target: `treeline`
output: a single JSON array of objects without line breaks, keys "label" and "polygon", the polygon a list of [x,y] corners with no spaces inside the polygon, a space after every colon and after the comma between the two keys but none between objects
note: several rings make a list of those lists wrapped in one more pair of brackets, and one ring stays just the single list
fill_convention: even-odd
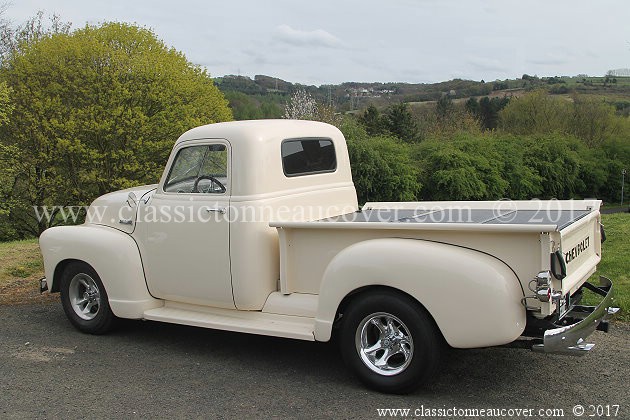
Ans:
[{"label": "treeline", "polygon": [[[398,103],[423,103],[440,101],[446,96],[455,100],[462,100],[492,96],[489,100],[504,96],[543,89],[552,94],[566,97],[571,94],[585,94],[602,96],[622,114],[626,116],[630,115],[630,102],[627,98],[630,87],[630,77],[621,75],[629,72],[619,71],[616,77],[612,71],[604,77],[591,77],[584,75],[569,77],[564,76],[542,77],[523,74],[521,78],[490,81],[478,81],[457,79],[436,83],[383,83],[347,82],[335,85],[307,86],[264,75],[256,75],[253,79],[246,76],[229,75],[215,79],[218,87],[227,96],[237,93],[246,96],[251,101],[245,101],[242,96],[230,104],[235,115],[257,115],[251,109],[250,104],[273,102],[280,109],[296,90],[303,90],[310,94],[318,103],[333,107],[336,112],[344,113],[364,109],[371,105],[383,108]],[[250,109],[241,110],[242,105]]]},{"label": "treeline", "polygon": [[622,170],[630,161],[630,119],[616,114],[614,107],[600,100],[574,96],[569,100],[551,96],[541,90],[517,98],[485,99],[456,105],[445,96],[433,107],[414,110],[407,104],[394,105],[381,113],[374,107],[369,107],[356,119],[347,119],[340,125],[349,142],[354,178],[361,202],[416,199],[427,200],[467,200],[526,199],[539,198],[544,199],[599,198],[613,203],[620,199]]},{"label": "treeline", "polygon": [[224,96],[228,101],[235,120],[268,119],[280,118],[283,112],[283,108],[280,104],[284,103],[285,99],[283,95],[272,94],[268,95],[248,95],[241,92],[228,90],[223,92]]}]

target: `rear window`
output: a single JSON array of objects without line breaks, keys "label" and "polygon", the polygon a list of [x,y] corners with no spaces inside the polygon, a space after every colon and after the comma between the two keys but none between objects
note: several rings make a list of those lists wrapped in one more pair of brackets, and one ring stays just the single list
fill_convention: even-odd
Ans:
[{"label": "rear window", "polygon": [[288,177],[298,176],[330,172],[334,172],[337,166],[335,150],[331,139],[321,138],[301,138],[299,139],[288,139],[283,142],[281,148],[284,174]]}]

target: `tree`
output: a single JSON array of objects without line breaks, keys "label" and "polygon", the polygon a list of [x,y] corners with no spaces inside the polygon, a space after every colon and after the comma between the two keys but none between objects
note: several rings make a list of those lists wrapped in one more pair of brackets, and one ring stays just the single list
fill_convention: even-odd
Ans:
[{"label": "tree", "polygon": [[297,89],[291,96],[289,100],[285,105],[284,118],[287,119],[314,120],[318,120],[318,107],[317,103],[311,95],[305,89]]},{"label": "tree", "polygon": [[[70,33],[71,23],[62,21],[59,15],[54,14],[46,18],[44,12],[40,10],[36,14],[21,25],[15,27],[11,26],[9,22],[4,19],[0,19],[0,62],[3,62],[13,55],[19,52],[24,48],[46,37],[56,34],[66,34]],[[4,14],[4,8],[7,5],[0,7],[0,16]]]},{"label": "tree", "polygon": [[293,94],[289,100],[285,105],[285,109],[283,118],[288,119],[310,120],[319,121],[334,125],[338,125],[340,122],[340,118],[337,114],[332,106],[321,104],[316,101],[309,92],[303,89],[298,89]]},{"label": "tree", "polygon": [[499,114],[499,126],[508,132],[515,134],[547,134],[555,132],[566,132],[566,126],[569,114],[569,109],[570,105],[562,99],[550,96],[545,90],[540,89],[524,96],[512,99]]},{"label": "tree", "polygon": [[589,99],[581,96],[575,95],[573,99],[572,111],[568,127],[568,131],[584,141],[590,147],[595,147],[601,145],[606,139],[611,137],[619,131],[618,122],[615,113],[615,108],[597,99]]},{"label": "tree", "polygon": [[478,116],[483,130],[493,130],[498,127],[499,117],[499,112],[509,103],[510,99],[506,96],[501,98],[497,97],[492,98],[486,97],[482,98],[479,103],[479,112]]},{"label": "tree", "polygon": [[[11,188],[14,178],[14,172],[16,167],[19,163],[19,153],[13,148],[7,147],[0,142],[0,198],[3,198],[0,202],[0,241],[14,238],[15,232],[8,221],[8,217],[12,208],[15,206],[15,203],[8,199],[8,194]],[[0,127],[8,123],[13,106],[10,100],[10,90],[4,82],[0,82]]]},{"label": "tree", "polygon": [[436,107],[436,111],[438,119],[444,120],[449,119],[450,115],[454,112],[454,105],[450,95],[443,95],[437,102]]},{"label": "tree", "polygon": [[573,135],[580,139],[589,147],[598,147],[607,140],[624,131],[625,120],[615,115],[615,107],[600,100],[577,95],[573,95],[571,102],[549,95],[545,90],[539,90],[522,97],[512,99],[499,114],[499,124],[502,129],[513,134],[544,134],[561,133]]},{"label": "tree", "polygon": [[398,138],[408,143],[413,143],[419,141],[419,131],[418,126],[411,112],[407,103],[400,102],[400,103],[391,106],[386,113],[386,125],[389,132]]},{"label": "tree", "polygon": [[0,127],[8,123],[11,114],[14,108],[13,104],[10,97],[12,92],[11,90],[3,80],[0,84]]},{"label": "tree", "polygon": [[359,118],[359,122],[361,122],[369,135],[376,135],[383,134],[386,130],[385,126],[386,122],[383,121],[383,118],[378,110],[374,105],[370,105]]},{"label": "tree", "polygon": [[470,97],[465,103],[465,110],[474,116],[478,116],[480,107],[479,102],[475,97]]},{"label": "tree", "polygon": [[103,193],[140,184],[153,183],[158,180],[175,139],[184,131],[198,125],[232,119],[227,103],[205,70],[188,62],[183,54],[165,45],[151,30],[124,23],[105,23],[97,26],[90,25],[70,33],[48,33],[21,41],[2,63],[0,77],[12,90],[11,98],[15,106],[11,120],[0,130],[0,143],[19,154],[20,164],[10,176],[13,181],[11,190],[4,193],[3,200],[17,202],[9,215],[20,236],[37,235],[50,225],[48,221],[37,219],[33,206],[84,205]]},{"label": "tree", "polygon": [[448,107],[448,111],[444,107],[444,103],[440,106],[436,103],[434,107],[420,107],[414,112],[419,131],[418,137],[423,141],[428,139],[433,140],[448,141],[459,133],[480,133],[481,131],[478,117],[469,111],[470,107],[474,107],[476,102],[475,98],[471,98],[466,104],[459,104],[451,103]]}]

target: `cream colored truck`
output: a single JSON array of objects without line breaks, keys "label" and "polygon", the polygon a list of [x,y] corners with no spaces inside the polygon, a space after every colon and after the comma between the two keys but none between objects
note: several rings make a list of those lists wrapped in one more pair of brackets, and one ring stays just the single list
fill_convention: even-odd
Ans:
[{"label": "cream colored truck", "polygon": [[[598,201],[440,202],[368,203],[359,210],[344,136],[333,126],[316,122],[282,120],[230,122],[197,127],[183,134],[175,144],[159,184],[115,192],[98,198],[90,207],[85,225],[50,228],[40,238],[46,276],[40,289],[61,293],[62,305],[71,323],[81,331],[98,334],[108,331],[117,318],[141,319],[313,341],[328,341],[336,334],[346,363],[367,386],[386,392],[407,392],[436,374],[444,347],[474,348],[527,342],[536,351],[582,355],[594,346],[583,341],[596,329],[607,329],[607,319],[614,314],[611,282],[603,277],[597,287],[587,283],[601,257],[602,233]],[[582,290],[589,288],[604,297],[598,307],[579,306]]]}]

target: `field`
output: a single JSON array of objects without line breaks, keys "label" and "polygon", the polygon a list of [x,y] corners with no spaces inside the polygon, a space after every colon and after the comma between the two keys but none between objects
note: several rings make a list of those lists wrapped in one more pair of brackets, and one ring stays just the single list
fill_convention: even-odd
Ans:
[{"label": "field", "polygon": [[37,280],[43,276],[43,264],[36,239],[20,241],[0,243],[0,305],[5,304],[24,304],[42,302],[57,299],[57,296],[46,294],[40,296]]},{"label": "field", "polygon": [[630,87],[630,77],[626,77],[622,76],[616,77],[612,76],[607,78],[608,77],[579,77],[565,77],[561,78],[563,82],[567,84],[569,87],[573,87],[582,85],[591,86],[599,86],[603,87],[607,86],[625,88]]},{"label": "field", "polygon": [[[0,304],[27,304],[54,300],[58,299],[57,295],[39,295],[38,290],[37,280],[43,276],[43,266],[36,239],[14,242],[0,243]],[[596,274],[591,281],[597,284],[598,275],[603,275],[613,280],[616,291],[616,305],[622,308],[622,312],[617,319],[623,321],[630,322],[630,257],[630,243],[628,239],[630,235],[630,213],[618,213],[609,215],[602,215],[608,240],[603,244],[603,259]],[[587,303],[593,304],[598,302],[599,297],[586,295]]]},{"label": "field", "polygon": [[[622,308],[622,312],[617,318],[626,322],[630,321],[630,243],[628,239],[630,236],[630,213],[614,213],[616,214],[603,215],[602,219],[607,237],[606,242],[602,245],[603,253],[603,257],[596,274],[591,281],[597,285],[597,276],[602,275],[610,278],[613,282],[616,292],[616,305]],[[588,302],[593,303],[597,301],[589,296]]]}]

